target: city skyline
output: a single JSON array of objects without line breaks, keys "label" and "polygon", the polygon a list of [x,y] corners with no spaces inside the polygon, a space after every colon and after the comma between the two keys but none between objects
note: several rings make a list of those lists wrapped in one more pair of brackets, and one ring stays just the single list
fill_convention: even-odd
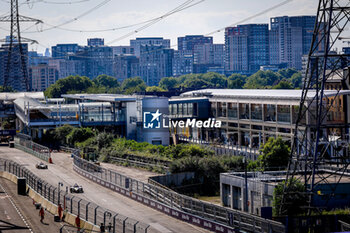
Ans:
[{"label": "city skyline", "polygon": [[[209,0],[205,1],[193,1],[191,4],[198,2],[199,4],[165,18],[157,23],[146,29],[117,40],[143,25],[107,32],[75,32],[63,30],[55,28],[42,32],[38,32],[37,30],[50,28],[48,25],[59,25],[86,12],[96,6],[96,2],[84,1],[64,1],[76,4],[52,4],[48,1],[24,4],[20,8],[20,14],[41,19],[45,24],[41,26],[21,25],[22,36],[35,39],[40,43],[37,45],[30,46],[30,50],[36,50],[41,53],[44,53],[45,49],[57,44],[64,43],[76,43],[85,45],[87,38],[99,37],[104,38],[107,45],[127,45],[130,39],[134,39],[137,37],[152,37],[157,36],[166,38],[171,40],[171,46],[177,45],[177,37],[188,35],[206,34],[231,25],[257,13],[283,2],[274,0],[259,1],[255,0],[244,4],[237,1],[231,1],[223,0],[219,3]],[[90,30],[112,28],[133,24],[154,18],[160,16],[184,3],[184,1],[172,1],[171,4],[157,0],[153,0],[151,4],[145,1],[131,2],[126,3],[115,1],[102,1],[107,3],[96,10],[78,19],[71,23],[60,26],[65,29]],[[238,24],[259,23],[268,23],[271,17],[287,15],[289,16],[300,15],[314,15],[317,1],[294,0],[284,5],[252,19]],[[215,43],[224,43],[224,30],[212,35]],[[3,38],[8,34],[7,30],[8,24],[0,23],[0,37]],[[6,4],[3,2],[4,7],[1,8],[6,10]],[[3,15],[7,12],[3,10],[0,14]]]}]

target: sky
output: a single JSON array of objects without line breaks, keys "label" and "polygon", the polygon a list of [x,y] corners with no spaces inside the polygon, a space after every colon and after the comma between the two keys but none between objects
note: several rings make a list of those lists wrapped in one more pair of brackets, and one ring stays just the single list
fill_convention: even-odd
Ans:
[{"label": "sky", "polygon": [[[188,35],[204,35],[225,27],[235,25],[240,21],[285,1],[278,0],[192,0],[196,5],[171,15],[163,18],[158,22],[143,30],[139,30],[142,25],[112,31],[96,32],[75,32],[54,28],[47,30],[52,25],[59,25],[70,20],[74,22],[60,26],[65,29],[82,30],[96,30],[128,26],[159,17],[188,1],[183,0],[69,0],[18,0],[20,6],[19,11],[21,15],[42,20],[45,24],[35,25],[31,23],[21,23],[21,36],[35,40],[39,43],[30,46],[30,50],[36,50],[42,53],[45,49],[60,43],[77,43],[81,45],[87,45],[87,38],[104,38],[107,45],[129,45],[129,40],[138,37],[163,37],[170,40],[176,50],[177,37]],[[271,17],[281,16],[316,15],[318,0],[290,0],[287,4],[239,24],[258,23],[268,23]],[[7,0],[0,0],[0,16],[8,14],[10,9],[10,5]],[[0,38],[4,38],[9,32],[10,24],[0,22]],[[224,31],[212,34],[215,43],[224,43]],[[99,8],[89,12],[89,10],[99,5],[101,4]],[[83,16],[77,17],[86,12]]]}]

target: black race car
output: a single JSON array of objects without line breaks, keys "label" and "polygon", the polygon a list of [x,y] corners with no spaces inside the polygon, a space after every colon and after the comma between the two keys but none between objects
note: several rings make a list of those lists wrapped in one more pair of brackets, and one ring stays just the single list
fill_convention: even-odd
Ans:
[{"label": "black race car", "polygon": [[36,168],[39,169],[46,169],[49,167],[47,165],[42,162],[41,162],[37,164],[36,163]]},{"label": "black race car", "polygon": [[82,186],[77,185],[79,184],[74,184],[74,185],[70,187],[70,192],[73,193],[83,193],[84,192]]}]

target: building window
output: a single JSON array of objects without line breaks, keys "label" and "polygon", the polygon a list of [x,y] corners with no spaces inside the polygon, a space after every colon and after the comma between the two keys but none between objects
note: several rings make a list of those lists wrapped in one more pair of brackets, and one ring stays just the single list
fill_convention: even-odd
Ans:
[{"label": "building window", "polygon": [[228,103],[228,118],[231,119],[237,119],[238,112],[237,109],[237,104],[235,103]]},{"label": "building window", "polygon": [[240,119],[249,119],[249,104],[241,103],[239,105]]},{"label": "building window", "polygon": [[262,108],[261,104],[251,104],[251,119],[254,120],[262,120]]},{"label": "building window", "polygon": [[264,121],[268,121],[275,122],[276,120],[276,109],[275,105],[267,104],[265,106],[264,104],[265,115],[264,119],[266,120]]},{"label": "building window", "polygon": [[278,114],[278,122],[286,123],[290,123],[290,106],[288,105],[278,105],[277,109],[278,113],[277,116]]}]

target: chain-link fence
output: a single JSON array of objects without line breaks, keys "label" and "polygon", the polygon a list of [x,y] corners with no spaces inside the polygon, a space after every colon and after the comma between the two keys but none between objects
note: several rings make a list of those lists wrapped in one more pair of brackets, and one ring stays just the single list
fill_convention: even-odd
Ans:
[{"label": "chain-link fence", "polygon": [[4,159],[0,159],[0,171],[5,171],[15,175],[18,177],[22,177],[26,178],[27,185],[40,195],[45,198],[50,202],[57,205],[60,204],[70,213],[75,215],[79,215],[81,219],[97,225],[103,224],[111,227],[111,232],[118,233],[135,233],[157,232],[148,225],[127,217],[125,216],[101,207],[92,202],[87,201],[76,196],[72,195],[53,186],[42,179],[41,179],[26,168],[12,161]]},{"label": "chain-link fence", "polygon": [[25,137],[20,135],[16,135],[14,139],[15,143],[15,148],[17,148],[33,155],[47,162],[49,162],[49,161],[51,157],[50,150],[49,148],[36,143],[35,143],[26,137],[30,137],[29,136]]},{"label": "chain-link fence", "polygon": [[[237,228],[249,232],[285,232],[285,226],[278,222],[266,219],[240,211],[231,209],[195,199],[157,186],[139,181],[110,170],[106,169],[82,159],[75,155],[74,158],[74,170],[80,174],[99,184],[136,200],[140,202],[174,217],[211,230],[218,228],[226,229],[228,233],[232,228]],[[186,213],[188,217],[182,217],[181,212]],[[165,207],[169,211],[164,211]],[[164,205],[156,204],[160,203]]]}]

